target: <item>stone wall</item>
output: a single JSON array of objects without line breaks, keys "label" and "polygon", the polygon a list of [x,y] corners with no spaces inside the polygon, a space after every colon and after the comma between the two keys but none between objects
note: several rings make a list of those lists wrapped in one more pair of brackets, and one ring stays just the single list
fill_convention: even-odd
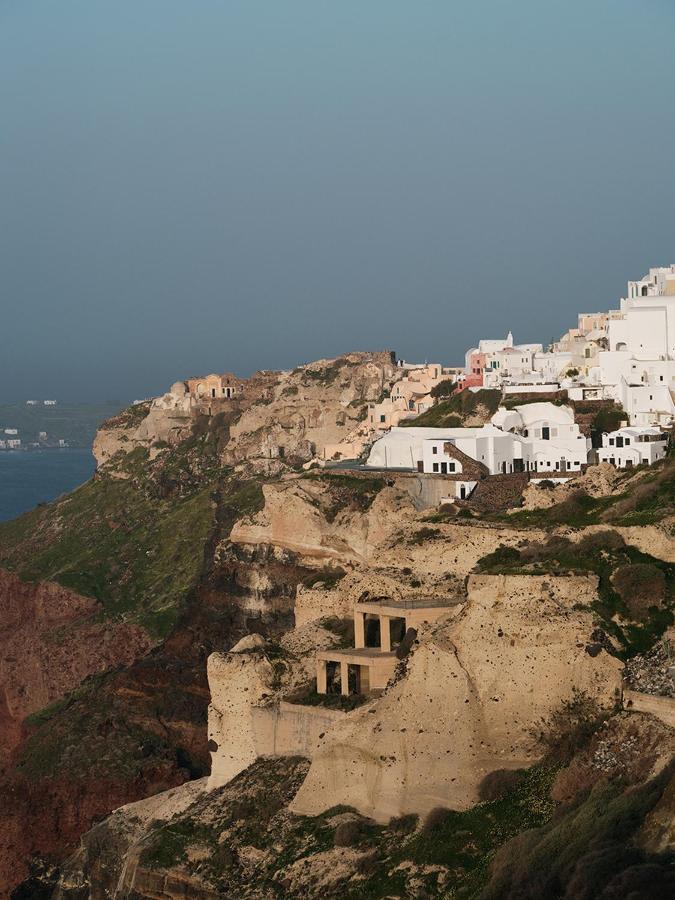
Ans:
[{"label": "stone wall", "polygon": [[254,649],[246,652],[214,653],[208,659],[207,671],[211,698],[208,714],[208,735],[212,766],[207,788],[213,789],[228,782],[260,757],[280,755],[312,757],[322,735],[344,717],[344,713],[335,710],[271,701],[275,689],[276,675],[273,665],[263,652]]},{"label": "stone wall", "polygon": [[282,701],[278,704],[252,709],[252,718],[254,741],[258,756],[304,756],[311,759],[323,734],[345,715],[342,711],[320,707],[306,706]]}]

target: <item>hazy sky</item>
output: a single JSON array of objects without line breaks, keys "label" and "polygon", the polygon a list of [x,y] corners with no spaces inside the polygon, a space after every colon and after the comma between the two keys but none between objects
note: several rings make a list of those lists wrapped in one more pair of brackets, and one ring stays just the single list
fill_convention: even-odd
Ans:
[{"label": "hazy sky", "polygon": [[407,358],[457,364],[477,338],[502,336],[511,328],[519,341],[548,340],[574,323],[577,311],[614,306],[628,279],[641,277],[649,266],[675,262],[675,3],[671,0],[274,0],[0,0],[0,397],[131,398],[164,391],[174,380],[202,372],[284,367],[353,349],[393,349]]}]

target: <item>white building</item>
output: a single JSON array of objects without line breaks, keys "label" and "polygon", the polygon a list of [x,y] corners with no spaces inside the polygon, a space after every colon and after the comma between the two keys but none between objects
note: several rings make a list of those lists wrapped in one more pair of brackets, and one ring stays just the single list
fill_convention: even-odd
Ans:
[{"label": "white building", "polygon": [[639,281],[628,283],[627,297],[622,299],[620,311],[610,311],[607,324],[607,349],[598,353],[598,366],[593,375],[600,384],[612,386],[614,399],[624,407],[632,425],[666,425],[675,420],[675,264],[668,267],[650,269],[649,274]]},{"label": "white building", "polygon": [[505,474],[526,471],[563,474],[579,472],[587,462],[590,442],[580,431],[569,408],[546,403],[520,405],[513,410],[500,409],[493,417],[490,424],[477,428],[395,428],[374,443],[366,465],[381,468],[399,468],[433,474],[459,475],[464,473],[454,450],[485,466],[489,474]]},{"label": "white building", "polygon": [[18,433],[18,429],[14,428],[5,428],[3,432],[7,435],[17,435]]},{"label": "white building", "polygon": [[21,440],[17,438],[8,438],[6,442],[7,449],[19,449],[21,446]]},{"label": "white building", "polygon": [[621,428],[613,432],[602,434],[602,446],[598,451],[599,462],[608,462],[620,469],[639,465],[643,463],[651,464],[665,457],[668,444],[668,435],[657,428],[649,427],[628,427]]},{"label": "white building", "polygon": [[57,401],[55,400],[44,400],[43,402],[45,406],[53,406],[57,405]]}]

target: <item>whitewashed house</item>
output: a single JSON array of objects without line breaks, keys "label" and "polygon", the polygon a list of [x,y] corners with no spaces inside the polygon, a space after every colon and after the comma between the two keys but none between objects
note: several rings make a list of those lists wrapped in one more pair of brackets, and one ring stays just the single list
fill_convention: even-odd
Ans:
[{"label": "whitewashed house", "polygon": [[548,403],[534,403],[519,406],[512,410],[501,409],[493,416],[490,424],[477,428],[394,428],[372,445],[367,465],[379,468],[395,468],[423,472],[428,474],[459,475],[463,473],[458,461],[456,451],[484,466],[489,474],[507,474],[516,472],[557,473],[561,475],[578,473],[587,462],[591,442],[581,433],[570,408]]},{"label": "whitewashed house", "polygon": [[579,472],[583,466],[587,464],[591,442],[582,432],[574,420],[574,414],[571,408],[546,402],[519,405],[510,410],[501,407],[492,418],[492,424],[504,431],[518,435],[527,440],[529,447],[524,459],[529,465],[524,465],[524,470],[542,472]]},{"label": "whitewashed house", "polygon": [[602,439],[602,446],[598,451],[599,462],[607,462],[619,468],[627,468],[643,464],[652,464],[666,455],[668,443],[668,435],[662,432],[660,428],[626,426],[612,432],[603,434]]}]

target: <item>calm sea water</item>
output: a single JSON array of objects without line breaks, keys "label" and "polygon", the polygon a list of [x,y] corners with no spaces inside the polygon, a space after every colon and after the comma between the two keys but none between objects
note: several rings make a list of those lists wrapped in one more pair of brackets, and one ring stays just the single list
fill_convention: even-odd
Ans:
[{"label": "calm sea water", "polygon": [[0,451],[0,521],[11,519],[33,508],[40,502],[48,502],[88,480],[95,470],[95,461],[90,449],[50,449],[29,451]]}]

